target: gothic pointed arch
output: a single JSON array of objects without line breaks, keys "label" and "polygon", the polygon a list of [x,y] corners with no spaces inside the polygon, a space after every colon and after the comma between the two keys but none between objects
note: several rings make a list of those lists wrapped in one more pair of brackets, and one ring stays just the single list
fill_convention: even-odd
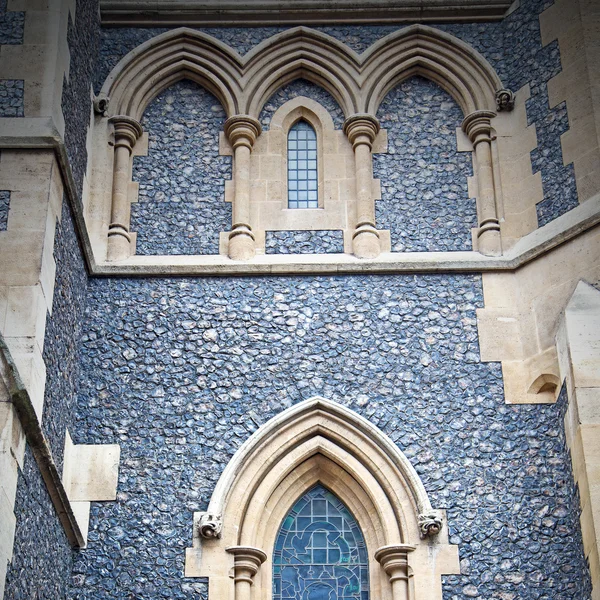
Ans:
[{"label": "gothic pointed arch", "polygon": [[218,577],[219,569],[232,567],[231,548],[252,548],[264,553],[266,568],[258,570],[254,578],[255,598],[270,598],[272,586],[271,559],[279,527],[296,501],[319,484],[329,490],[349,509],[364,535],[369,558],[371,595],[375,598],[392,598],[389,577],[374,557],[379,549],[403,548],[412,555],[409,560],[410,574],[417,579],[431,590],[438,590],[441,599],[440,572],[454,572],[457,566],[456,548],[448,545],[443,512],[433,510],[425,489],[412,465],[392,441],[363,417],[341,405],[318,396],[289,408],[263,425],[240,447],[223,472],[216,486],[206,512],[197,515],[194,548],[188,549],[185,569],[188,576],[218,575],[211,585],[216,597],[230,592],[227,581]]},{"label": "gothic pointed arch", "polygon": [[164,89],[181,79],[190,79],[201,85],[216,96],[223,106],[228,116],[239,113],[241,92],[240,81],[242,74],[242,64],[240,56],[226,44],[207,34],[183,27],[159,35],[145,42],[127,54],[113,69],[107,78],[101,90],[101,95],[109,99],[109,110],[111,114],[124,115],[139,120],[150,101]]},{"label": "gothic pointed arch", "polygon": [[388,92],[399,83],[415,75],[420,75],[433,81],[448,92],[457,101],[465,116],[475,111],[482,110],[492,111],[496,109],[496,92],[502,88],[502,82],[493,68],[479,52],[458,38],[435,28],[417,24],[404,28],[385,37],[374,44],[361,55],[363,83],[362,87],[363,111],[375,115],[380,104]]}]

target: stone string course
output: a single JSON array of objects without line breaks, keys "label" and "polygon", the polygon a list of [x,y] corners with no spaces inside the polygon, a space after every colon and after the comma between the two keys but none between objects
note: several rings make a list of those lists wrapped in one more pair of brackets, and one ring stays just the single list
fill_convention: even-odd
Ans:
[{"label": "stone string course", "polygon": [[8,218],[10,205],[10,191],[0,190],[0,231],[6,231],[7,229]]},{"label": "stone string course", "polygon": [[331,253],[343,253],[344,248],[342,231],[318,230],[320,231],[270,231],[266,232],[266,254],[292,254]]},{"label": "stone string course", "polygon": [[87,159],[86,139],[90,121],[92,85],[96,67],[99,39],[99,17],[98,0],[76,0],[76,23],[72,22],[70,14],[67,36],[70,53],[70,61],[69,78],[64,80],[61,104],[65,120],[65,143],[78,194],[81,197],[84,176],[86,171]]},{"label": "stone string course", "polygon": [[0,0],[0,45],[19,45],[23,43],[25,12],[21,11],[7,11],[8,0]]},{"label": "stone string course", "polygon": [[0,81],[0,117],[24,117],[24,80],[11,80],[5,79]]},{"label": "stone string course", "polygon": [[475,308],[482,306],[481,280],[478,276],[299,277],[218,279],[91,280],[81,348],[80,408],[76,427],[82,443],[120,443],[122,455],[117,502],[93,504],[88,549],[77,554],[71,598],[91,600],[114,598],[207,598],[203,580],[182,578],[184,550],[190,543],[193,510],[205,510],[215,484],[231,456],[256,428],[291,404],[318,394],[351,407],[387,433],[415,465],[435,507],[448,509],[451,542],[459,544],[464,574],[445,578],[445,600],[473,598],[588,600],[589,580],[580,537],[577,502],[561,425],[563,405],[508,406],[504,404],[500,364],[479,362]]},{"label": "stone string course", "polygon": [[175,84],[155,98],[146,111],[142,123],[149,136],[149,156],[139,156],[134,159],[133,179],[140,184],[138,202],[132,205],[131,230],[137,233],[137,254],[219,254],[219,232],[231,230],[231,204],[224,201],[224,181],[231,178],[231,157],[219,156],[218,149],[219,131],[222,131],[225,120],[225,113],[217,98],[191,81],[182,81]]}]

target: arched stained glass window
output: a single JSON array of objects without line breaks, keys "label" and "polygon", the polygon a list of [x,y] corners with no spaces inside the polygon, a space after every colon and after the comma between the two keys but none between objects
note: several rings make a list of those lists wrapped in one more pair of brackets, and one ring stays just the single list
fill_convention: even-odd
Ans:
[{"label": "arched stained glass window", "polygon": [[357,523],[343,503],[323,486],[317,485],[298,500],[284,520],[276,540],[273,558],[273,600],[369,600],[368,559],[364,538]]},{"label": "arched stained glass window", "polygon": [[290,129],[288,135],[288,208],[318,208],[317,175],[317,141],[315,129],[306,120],[299,120]]}]

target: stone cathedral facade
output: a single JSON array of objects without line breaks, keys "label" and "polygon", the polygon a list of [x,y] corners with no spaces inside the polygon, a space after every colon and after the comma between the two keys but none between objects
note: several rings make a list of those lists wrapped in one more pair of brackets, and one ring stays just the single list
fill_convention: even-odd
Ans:
[{"label": "stone cathedral facade", "polygon": [[599,7],[591,0],[416,0],[307,3],[72,0],[0,0],[0,598],[7,600],[600,600],[600,74]]}]

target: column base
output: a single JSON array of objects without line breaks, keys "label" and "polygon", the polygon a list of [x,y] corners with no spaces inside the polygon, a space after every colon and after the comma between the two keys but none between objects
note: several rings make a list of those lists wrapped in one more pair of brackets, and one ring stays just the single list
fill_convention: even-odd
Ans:
[{"label": "column base", "polygon": [[477,250],[482,254],[486,256],[502,256],[502,250],[500,228],[498,221],[490,219],[481,223],[477,233]]},{"label": "column base", "polygon": [[233,260],[237,260],[244,261],[252,259],[256,255],[255,239],[253,234],[249,225],[243,224],[236,224],[229,235],[228,252],[229,257]]},{"label": "column base", "polygon": [[365,259],[376,258],[381,252],[381,245],[378,232],[372,224],[368,223],[360,223],[357,227],[353,235],[352,244],[353,253],[356,257]]},{"label": "column base", "polygon": [[111,262],[125,260],[131,256],[131,235],[123,226],[117,225],[111,225],[108,235],[107,260]]}]

